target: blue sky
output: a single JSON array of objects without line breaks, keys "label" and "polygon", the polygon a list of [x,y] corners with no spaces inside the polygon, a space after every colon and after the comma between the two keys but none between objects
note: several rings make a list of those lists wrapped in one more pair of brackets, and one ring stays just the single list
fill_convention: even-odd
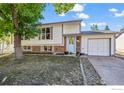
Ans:
[{"label": "blue sky", "polygon": [[54,11],[54,6],[53,8],[52,4],[48,4],[47,7],[46,7],[44,12],[42,12],[42,13],[44,17],[44,19],[40,21],[43,23],[55,22],[69,20],[83,19],[82,24],[82,31],[85,31],[90,30],[90,26],[93,24],[97,24],[99,29],[102,30],[104,29],[106,25],[109,25],[109,28],[113,31],[120,31],[120,29],[124,27],[124,4],[119,3],[121,4],[112,3],[114,4],[110,3],[112,4],[106,3],[107,4],[103,3],[96,3],[96,4],[94,3],[82,4],[78,3],[80,4],[75,4],[74,8],[67,13],[66,14],[62,13],[61,15],[57,15]]}]

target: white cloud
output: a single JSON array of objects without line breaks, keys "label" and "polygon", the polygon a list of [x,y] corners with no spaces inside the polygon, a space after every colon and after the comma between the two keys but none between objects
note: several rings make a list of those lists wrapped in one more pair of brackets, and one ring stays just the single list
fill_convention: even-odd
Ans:
[{"label": "white cloud", "polygon": [[122,25],[117,25],[117,27],[122,27]]},{"label": "white cloud", "polygon": [[61,13],[61,14],[58,15],[60,16],[65,16],[65,13]]},{"label": "white cloud", "polygon": [[94,25],[92,24],[99,26],[104,26],[108,24],[105,22],[95,22],[93,23],[89,23],[89,25]]},{"label": "white cloud", "polygon": [[84,9],[86,5],[87,4],[75,4],[75,5],[72,10],[69,10],[75,12],[76,14],[77,15],[73,17],[76,17],[77,19],[77,17],[81,19],[88,19],[90,16],[87,14],[83,13]]},{"label": "white cloud", "polygon": [[124,9],[122,12],[118,12],[118,10],[114,8],[110,8],[112,9],[109,9],[109,11],[114,13],[115,17],[124,17]]},{"label": "white cloud", "polygon": [[84,19],[88,19],[90,16],[84,13],[77,13],[76,15],[80,18]]},{"label": "white cloud", "polygon": [[115,17],[123,17],[124,15],[124,10],[120,13],[115,13]]},{"label": "white cloud", "polygon": [[110,8],[112,9],[109,9],[109,11],[114,13],[118,11],[118,10],[114,8]]},{"label": "white cloud", "polygon": [[81,26],[85,27],[86,25],[86,24],[83,20],[81,23]]},{"label": "white cloud", "polygon": [[81,12],[84,11],[84,6],[86,5],[76,4],[75,5],[71,11],[77,12]]}]

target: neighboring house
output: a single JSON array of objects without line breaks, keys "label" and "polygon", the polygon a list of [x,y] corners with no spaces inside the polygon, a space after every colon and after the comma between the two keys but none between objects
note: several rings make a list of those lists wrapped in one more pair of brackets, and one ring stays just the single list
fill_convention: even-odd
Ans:
[{"label": "neighboring house", "polygon": [[11,37],[4,37],[4,40],[0,40],[0,54],[7,53],[13,53],[14,51],[14,46],[13,41],[14,43],[13,38],[13,36],[11,34]]},{"label": "neighboring house", "polygon": [[98,32],[92,31],[81,31],[81,21],[83,20],[73,20],[71,21],[58,22],[52,23],[40,24],[36,25],[40,28],[41,28],[41,34],[38,36],[32,39],[28,40],[22,40],[22,45],[23,51],[27,52],[44,53],[63,53],[67,52],[72,53],[79,53],[89,55],[107,56],[109,56],[114,55],[115,51],[115,35],[113,32],[103,31]]},{"label": "neighboring house", "polygon": [[120,30],[122,31],[121,32],[117,34],[116,39],[116,52],[124,52],[124,28]]}]

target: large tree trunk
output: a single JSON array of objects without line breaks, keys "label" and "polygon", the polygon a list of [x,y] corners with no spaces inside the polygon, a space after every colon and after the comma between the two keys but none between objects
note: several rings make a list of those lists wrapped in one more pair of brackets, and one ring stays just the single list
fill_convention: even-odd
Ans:
[{"label": "large tree trunk", "polygon": [[14,35],[14,44],[15,54],[15,58],[18,59],[22,59],[23,58],[23,54],[21,46],[21,35],[18,31],[19,26],[18,21],[17,15],[16,6],[14,3],[12,6],[12,17],[14,29],[16,30],[16,33]]},{"label": "large tree trunk", "polygon": [[23,58],[23,54],[21,46],[21,35],[17,32],[16,34],[15,32],[14,39],[14,44],[15,54],[15,58],[18,59],[22,59]]}]

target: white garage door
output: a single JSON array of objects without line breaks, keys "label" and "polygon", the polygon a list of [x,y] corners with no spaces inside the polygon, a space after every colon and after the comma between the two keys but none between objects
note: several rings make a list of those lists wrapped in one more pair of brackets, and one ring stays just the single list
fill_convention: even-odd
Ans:
[{"label": "white garage door", "polygon": [[110,46],[109,41],[109,39],[89,39],[88,42],[88,55],[94,55],[105,56],[109,56],[110,54],[110,49],[109,44]]}]

